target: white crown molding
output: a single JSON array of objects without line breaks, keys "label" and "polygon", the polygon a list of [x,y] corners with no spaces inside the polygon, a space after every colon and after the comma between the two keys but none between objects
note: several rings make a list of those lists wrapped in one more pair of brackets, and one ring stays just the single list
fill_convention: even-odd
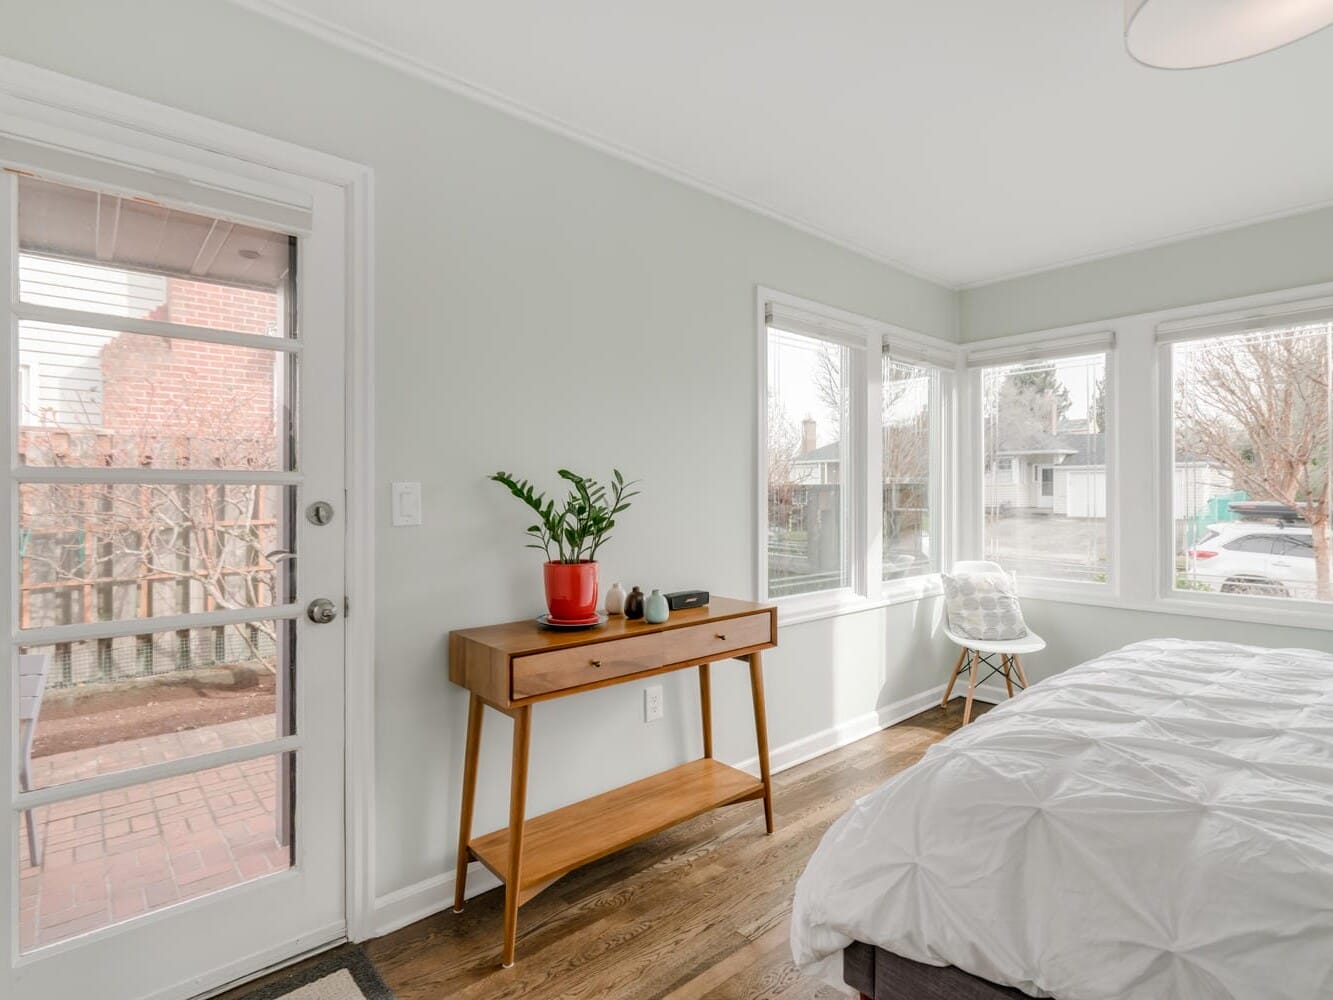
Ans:
[{"label": "white crown molding", "polygon": [[233,4],[329,44],[358,55],[511,116],[755,213],[918,279],[955,292],[957,285],[940,276],[911,266],[798,217],[749,198],[664,161],[642,153],[533,108],[490,89],[472,83],[389,46],[353,34],[340,25],[297,8],[283,0],[229,0]]},{"label": "white crown molding", "polygon": [[265,17],[331,45],[353,53],[619,159],[715,197],[903,273],[954,292],[967,291],[1208,236],[1333,207],[1331,199],[1121,245],[1109,249],[1064,257],[1018,270],[964,280],[952,280],[884,254],[799,217],[754,200],[665,161],[640,152],[449,73],[394,48],[353,34],[343,26],[295,7],[289,0],[229,0],[232,4]]}]

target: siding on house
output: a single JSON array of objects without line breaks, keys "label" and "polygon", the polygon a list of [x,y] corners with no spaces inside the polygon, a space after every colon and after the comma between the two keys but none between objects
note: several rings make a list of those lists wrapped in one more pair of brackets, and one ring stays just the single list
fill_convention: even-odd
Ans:
[{"label": "siding on house", "polygon": [[[103,347],[118,336],[113,332],[39,322],[22,322],[19,326],[19,367],[25,370],[26,395],[21,401],[20,423],[78,429],[102,426],[103,383],[100,356]],[[161,307],[167,298],[165,277],[21,253],[19,261],[20,295],[24,302],[130,317],[143,317]]]}]

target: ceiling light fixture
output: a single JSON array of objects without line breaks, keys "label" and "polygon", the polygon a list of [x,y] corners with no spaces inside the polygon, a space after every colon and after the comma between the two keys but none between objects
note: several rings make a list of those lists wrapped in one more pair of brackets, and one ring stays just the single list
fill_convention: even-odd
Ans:
[{"label": "ceiling light fixture", "polygon": [[1147,66],[1169,69],[1203,68],[1240,60],[1284,46],[1333,24],[1333,0],[1125,0],[1125,42],[1131,56]]}]

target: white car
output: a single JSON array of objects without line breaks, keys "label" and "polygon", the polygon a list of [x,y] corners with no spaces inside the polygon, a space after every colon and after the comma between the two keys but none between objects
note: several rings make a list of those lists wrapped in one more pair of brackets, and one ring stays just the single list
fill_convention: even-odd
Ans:
[{"label": "white car", "polygon": [[1283,597],[1314,598],[1317,581],[1312,529],[1306,525],[1284,525],[1243,522],[1214,523],[1193,548],[1186,551],[1185,578],[1225,593],[1241,593]]}]

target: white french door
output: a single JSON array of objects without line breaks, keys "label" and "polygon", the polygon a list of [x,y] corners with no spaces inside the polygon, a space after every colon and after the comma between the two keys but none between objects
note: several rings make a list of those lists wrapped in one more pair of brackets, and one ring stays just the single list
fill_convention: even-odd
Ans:
[{"label": "white french door", "polygon": [[194,181],[168,170],[91,158],[0,131],[0,361],[8,483],[0,498],[8,557],[0,571],[7,673],[0,688],[6,797],[1,929],[9,953],[0,996],[20,998],[184,998],[345,935],[344,758],[344,363],[346,258],[343,190],[308,180],[286,200],[213,174]]}]

